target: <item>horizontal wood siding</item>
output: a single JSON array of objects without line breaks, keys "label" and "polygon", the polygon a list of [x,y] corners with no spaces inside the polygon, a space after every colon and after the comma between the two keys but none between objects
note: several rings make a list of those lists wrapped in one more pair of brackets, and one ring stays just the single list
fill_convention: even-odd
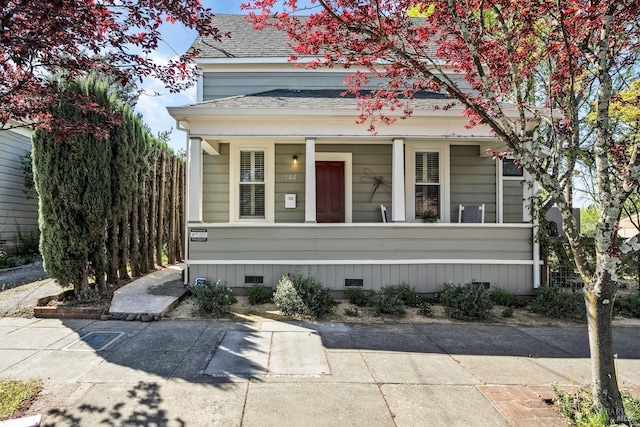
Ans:
[{"label": "horizontal wood siding", "polygon": [[[275,222],[280,223],[303,223],[305,219],[305,174],[306,148],[304,144],[276,144],[275,149],[276,156],[275,161]],[[285,194],[296,194],[296,200],[296,209],[285,209]],[[294,154],[298,157],[296,166],[293,163],[293,158]]]},{"label": "horizontal wood siding", "polygon": [[304,72],[280,72],[205,72],[203,79],[203,101],[241,95],[245,95],[279,89],[303,90],[326,89],[346,89],[340,84],[349,73],[333,73],[308,71]]},{"label": "horizontal wood siding", "polygon": [[245,276],[263,276],[264,285],[274,289],[282,275],[289,273],[300,273],[304,275],[314,275],[326,286],[332,290],[344,290],[344,279],[363,279],[363,290],[378,290],[383,286],[400,284],[404,282],[414,286],[419,293],[430,293],[441,292],[447,283],[468,283],[472,281],[489,282],[492,288],[500,288],[518,295],[533,295],[532,276],[532,267],[528,265],[479,265],[461,263],[457,265],[432,264],[424,265],[413,264],[401,265],[378,264],[374,265],[351,264],[347,265],[311,265],[305,264],[293,265],[189,265],[189,276],[191,282],[200,276],[214,281],[220,279],[235,289],[251,285],[245,283]]},{"label": "horizontal wood siding", "polygon": [[451,222],[458,222],[459,205],[485,205],[485,223],[496,223],[496,162],[490,157],[480,157],[480,147],[476,145],[470,146],[453,145],[450,149],[450,156]]},{"label": "horizontal wood siding", "polygon": [[208,228],[208,242],[189,242],[189,260],[245,260],[249,263],[253,260],[313,261],[324,260],[376,260],[449,259],[532,260],[531,227],[472,226],[453,224],[421,224],[414,226],[403,224],[380,224],[354,227],[322,224],[312,226],[234,225]]},{"label": "horizontal wood siding", "polygon": [[213,156],[207,155],[203,155],[203,193],[202,197],[203,209],[203,221],[212,223],[221,222],[229,222],[229,205],[230,201],[229,196],[229,144],[220,144],[220,155]]},{"label": "horizontal wood siding", "polygon": [[18,229],[23,233],[30,233],[38,230],[38,198],[28,199],[25,194],[24,179],[20,158],[31,150],[31,142],[30,138],[11,131],[0,131],[0,240],[4,240],[3,248],[11,250],[15,242]]},{"label": "horizontal wood siding", "polygon": [[[280,70],[279,71],[215,72],[203,72],[203,101],[241,95],[245,95],[279,89],[302,90],[335,89],[345,90],[347,88],[342,83],[347,76],[354,73],[352,71],[338,72],[328,72],[324,70],[315,70],[293,71],[287,72]],[[456,81],[462,90],[469,88],[468,84],[461,76],[451,76],[452,80]],[[380,79],[372,78],[367,86],[373,88],[378,86]]]},{"label": "horizontal wood siding", "polygon": [[506,223],[523,223],[523,189],[524,181],[520,180],[503,180],[503,221]]},{"label": "horizontal wood siding", "polygon": [[[377,223],[381,222],[380,204],[390,206],[392,198],[391,194],[392,178],[392,145],[380,144],[339,145],[335,144],[321,144],[316,146],[316,152],[352,152],[353,214],[353,223]],[[372,196],[375,181],[371,178],[374,176],[382,179],[388,189],[380,186]]]}]

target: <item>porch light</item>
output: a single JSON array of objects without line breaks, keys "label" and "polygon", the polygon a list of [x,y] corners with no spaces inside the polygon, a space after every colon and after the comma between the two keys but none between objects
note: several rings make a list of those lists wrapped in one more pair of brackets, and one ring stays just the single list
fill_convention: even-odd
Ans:
[{"label": "porch light", "polygon": [[297,165],[298,161],[298,157],[297,155],[293,155],[292,160],[293,164],[296,165]]}]

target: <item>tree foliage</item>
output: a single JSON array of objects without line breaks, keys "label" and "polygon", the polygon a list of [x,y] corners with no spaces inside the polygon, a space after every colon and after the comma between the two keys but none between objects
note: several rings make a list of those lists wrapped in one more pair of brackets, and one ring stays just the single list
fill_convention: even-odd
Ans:
[{"label": "tree foliage", "polygon": [[[164,24],[179,24],[198,31],[202,35],[217,38],[221,36],[212,24],[212,15],[209,9],[203,7],[199,0],[108,0],[96,1],[54,0],[46,1],[24,0],[0,0],[0,73],[3,77],[0,83],[0,129],[8,127],[10,120],[29,124],[52,133],[59,140],[89,131],[100,139],[106,138],[109,132],[104,126],[118,122],[103,122],[103,127],[98,127],[90,121],[69,121],[53,116],[47,107],[66,92],[58,92],[50,76],[63,75],[70,80],[96,72],[112,76],[112,81],[123,86],[138,83],[145,77],[157,77],[170,91],[179,91],[195,82],[196,70],[188,65],[197,51],[190,51],[163,64],[154,53],[162,40],[161,29]],[[90,96],[81,96],[74,100],[83,110],[91,110],[107,119],[113,113]]]},{"label": "tree foliage", "polygon": [[[149,261],[149,256],[157,247],[150,248],[148,242],[157,242],[160,253],[165,247],[174,249],[183,243],[179,229],[165,230],[162,226],[156,231],[154,224],[162,223],[162,218],[172,215],[181,218],[182,209],[179,201],[173,202],[174,212],[153,209],[155,198],[167,196],[183,199],[174,178],[170,190],[157,195],[154,189],[163,186],[154,184],[152,174],[160,157],[169,157],[167,144],[152,137],[137,114],[121,101],[105,79],[93,75],[86,79],[80,79],[70,82],[58,81],[57,89],[66,93],[61,99],[71,99],[75,96],[92,96],[103,106],[117,111],[121,118],[120,123],[109,129],[109,139],[100,139],[89,133],[77,136],[64,142],[56,141],[55,134],[41,130],[36,131],[33,138],[33,163],[34,177],[40,205],[41,250],[46,270],[62,287],[71,286],[78,292],[84,291],[92,278],[102,290],[109,283],[117,283],[119,279],[129,279],[129,270],[134,277],[154,269],[153,261]],[[85,120],[101,126],[102,117],[69,102],[50,105],[52,117],[68,120]],[[174,167],[166,172],[171,176],[185,174],[176,161]]]},{"label": "tree foliage", "polygon": [[[617,270],[622,252],[640,248],[637,240],[621,243],[617,241],[615,229],[625,202],[640,182],[640,163],[637,140],[611,131],[610,105],[614,99],[613,77],[638,69],[640,4],[637,0],[442,0],[430,2],[411,0],[317,0],[308,17],[301,17],[295,0],[260,0],[244,6],[252,11],[249,17],[256,28],[274,26],[287,32],[295,53],[291,59],[316,57],[305,65],[310,68],[343,66],[354,70],[346,82],[349,91],[359,97],[360,121],[369,123],[371,128],[410,116],[413,111],[412,100],[417,93],[425,91],[446,92],[451,97],[451,105],[461,104],[471,126],[488,125],[498,137],[495,156],[513,155],[546,192],[550,201],[558,206],[576,265],[584,282],[584,296],[588,314],[595,403],[603,406],[616,421],[624,421],[624,410],[616,381],[611,322],[612,308],[617,289]],[[599,218],[595,227],[595,254],[581,236],[572,212],[571,185],[577,162],[586,157],[592,160],[597,189]],[[596,105],[594,126],[585,129],[587,108],[593,101]],[[364,90],[374,76],[385,82],[372,90]],[[274,15],[273,8],[277,4],[285,10]],[[595,270],[590,265],[590,259],[596,259]],[[408,17],[410,10],[421,17]]]}]

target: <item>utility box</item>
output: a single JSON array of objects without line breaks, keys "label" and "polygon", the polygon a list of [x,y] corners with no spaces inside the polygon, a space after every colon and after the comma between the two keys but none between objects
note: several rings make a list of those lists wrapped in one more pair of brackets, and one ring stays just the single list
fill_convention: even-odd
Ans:
[{"label": "utility box", "polygon": [[285,209],[295,209],[296,207],[296,194],[285,194]]}]

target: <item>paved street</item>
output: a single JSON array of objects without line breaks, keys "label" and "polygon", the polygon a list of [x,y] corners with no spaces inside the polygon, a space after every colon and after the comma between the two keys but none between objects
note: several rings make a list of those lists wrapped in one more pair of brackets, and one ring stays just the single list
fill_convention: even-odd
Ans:
[{"label": "paved street", "polygon": [[[245,426],[435,426],[564,425],[561,416],[542,400],[551,397],[551,384],[572,386],[587,383],[590,377],[586,328],[522,327],[475,324],[373,324],[194,321],[145,322],[0,318],[0,376],[22,379],[42,377],[46,390],[30,412],[44,414],[43,425],[60,426],[132,425]],[[640,383],[640,328],[618,327],[616,333],[620,386],[635,389]]]}]

